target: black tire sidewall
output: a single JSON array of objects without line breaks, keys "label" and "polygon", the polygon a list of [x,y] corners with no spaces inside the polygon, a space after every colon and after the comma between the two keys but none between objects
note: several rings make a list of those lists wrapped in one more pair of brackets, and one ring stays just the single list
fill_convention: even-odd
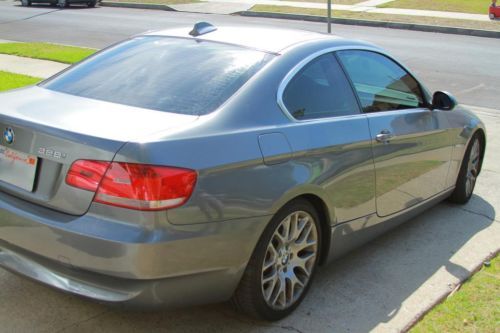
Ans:
[{"label": "black tire sidewall", "polygon": [[480,151],[481,155],[483,147],[478,135],[474,134],[469,142],[463,159],[456,183],[456,186],[454,191],[450,197],[450,201],[461,204],[465,204],[469,201],[473,194],[477,180],[474,182],[473,187],[470,193],[471,194],[467,194],[466,187],[467,177],[467,173],[468,165],[470,161],[470,154],[473,146],[476,141],[479,141]]}]

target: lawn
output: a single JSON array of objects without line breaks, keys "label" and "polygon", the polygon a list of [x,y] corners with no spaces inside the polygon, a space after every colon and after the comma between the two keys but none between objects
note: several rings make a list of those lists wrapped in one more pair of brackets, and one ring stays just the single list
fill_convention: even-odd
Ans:
[{"label": "lawn", "polygon": [[488,14],[488,8],[491,3],[489,0],[396,0],[379,6],[377,7],[392,8],[421,9],[424,10],[446,11],[483,14]]},{"label": "lawn", "polygon": [[[356,19],[365,20],[420,24],[426,25],[443,26],[483,30],[500,31],[500,25],[498,22],[449,19],[430,17],[402,15],[391,15],[366,12],[358,12],[337,10],[333,10],[332,14],[334,18]],[[251,11],[260,12],[265,12],[284,13],[310,15],[321,16],[326,16],[327,12],[326,9],[320,9],[302,8],[286,6],[264,5],[256,5],[251,8]]]},{"label": "lawn", "polygon": [[500,258],[497,257],[491,261],[491,267],[484,267],[467,281],[463,285],[457,292],[435,307],[416,324],[410,332],[415,333],[442,332],[475,332],[492,333],[499,332],[500,322]]},{"label": "lawn", "polygon": [[40,82],[42,79],[34,77],[10,73],[8,72],[0,71],[0,91],[3,91],[18,88],[25,86],[34,84]]},{"label": "lawn", "polygon": [[96,52],[98,50],[92,49],[46,43],[0,43],[0,53],[25,57],[48,60],[64,63],[71,64],[78,62]]}]

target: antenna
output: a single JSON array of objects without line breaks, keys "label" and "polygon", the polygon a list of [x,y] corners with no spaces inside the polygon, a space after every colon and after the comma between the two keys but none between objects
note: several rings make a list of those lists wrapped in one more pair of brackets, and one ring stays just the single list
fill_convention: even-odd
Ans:
[{"label": "antenna", "polygon": [[188,34],[194,37],[206,34],[214,31],[218,29],[213,25],[207,22],[199,22],[194,25],[193,29]]}]

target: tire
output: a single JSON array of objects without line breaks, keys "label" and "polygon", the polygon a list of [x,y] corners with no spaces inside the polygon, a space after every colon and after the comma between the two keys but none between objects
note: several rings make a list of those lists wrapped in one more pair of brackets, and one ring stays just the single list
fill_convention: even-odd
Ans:
[{"label": "tire", "polygon": [[97,5],[97,1],[89,1],[88,3],[87,1],[87,6],[90,8],[92,8],[96,6]]},{"label": "tire", "polygon": [[67,0],[58,0],[57,5],[58,7],[62,9],[62,8],[66,8],[69,7],[69,4]]},{"label": "tire", "polygon": [[495,15],[493,13],[489,13],[489,17],[492,21],[493,20],[495,19]]},{"label": "tire", "polygon": [[21,5],[24,7],[28,7],[32,5],[32,2],[29,0],[21,0]]},{"label": "tire", "polygon": [[254,251],[232,300],[237,309],[257,319],[275,321],[285,317],[295,310],[307,293],[316,271],[321,247],[321,230],[318,215],[314,208],[307,200],[297,199],[289,203],[276,213],[262,235]]},{"label": "tire", "polygon": [[480,170],[481,162],[481,156],[483,147],[478,134],[474,134],[466,150],[461,166],[454,191],[451,195],[449,199],[452,202],[460,204],[464,204],[468,202],[472,196],[476,181]]}]

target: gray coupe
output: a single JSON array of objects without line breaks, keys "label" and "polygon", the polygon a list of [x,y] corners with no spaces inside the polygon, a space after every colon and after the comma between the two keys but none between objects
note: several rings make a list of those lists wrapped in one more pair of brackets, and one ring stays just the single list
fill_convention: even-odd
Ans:
[{"label": "gray coupe", "polygon": [[317,268],[445,199],[462,204],[471,198],[486,148],[485,126],[473,113],[458,105],[449,93],[437,91],[432,96],[408,69],[380,48],[370,44],[319,33],[254,27],[215,27],[205,22],[192,27],[145,33],[107,48],[38,85],[0,94],[0,124],[3,134],[0,144],[0,266],[58,289],[104,302],[148,306],[179,306],[232,300],[239,309],[257,318],[276,321],[292,312],[307,294]]}]

